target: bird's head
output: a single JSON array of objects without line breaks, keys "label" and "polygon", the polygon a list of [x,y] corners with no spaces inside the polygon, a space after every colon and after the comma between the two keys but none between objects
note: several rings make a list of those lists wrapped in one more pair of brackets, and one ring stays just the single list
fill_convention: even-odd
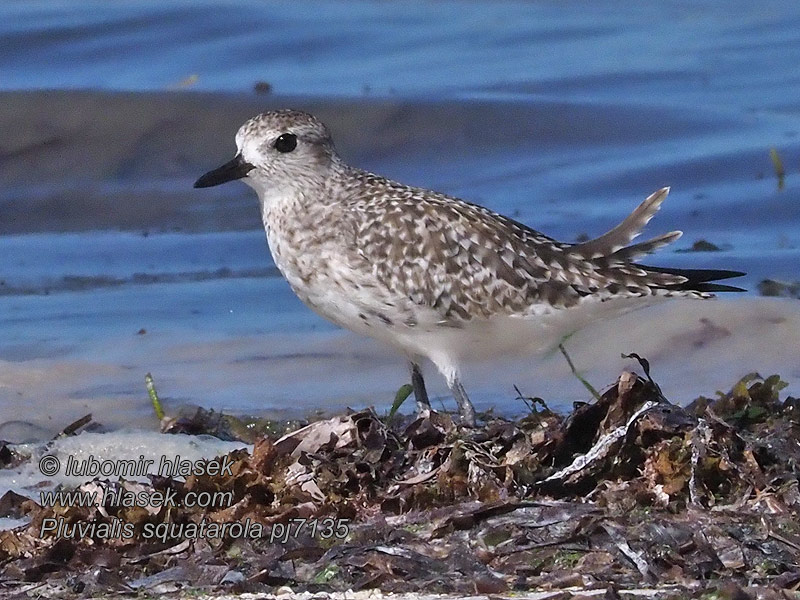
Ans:
[{"label": "bird's head", "polygon": [[232,160],[200,177],[194,184],[195,188],[213,187],[239,178],[256,190],[260,196],[288,193],[293,189],[307,190],[323,183],[339,160],[337,156],[327,127],[320,121],[308,113],[292,110],[267,111],[247,121],[236,133],[237,154]]}]

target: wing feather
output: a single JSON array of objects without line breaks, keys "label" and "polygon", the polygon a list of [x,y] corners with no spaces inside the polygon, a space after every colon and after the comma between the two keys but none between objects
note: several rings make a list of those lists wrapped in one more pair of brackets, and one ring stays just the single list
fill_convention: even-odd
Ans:
[{"label": "wing feather", "polygon": [[[366,184],[353,199],[356,245],[362,259],[370,262],[373,273],[384,288],[400,303],[407,299],[435,310],[443,322],[450,323],[500,314],[517,315],[572,306],[588,296],[651,295],[659,290],[692,292],[687,286],[689,278],[679,271],[653,269],[637,265],[634,260],[678,239],[680,232],[671,232],[634,245],[628,245],[655,213],[670,189],[665,187],[649,197],[619,225],[604,235],[583,244],[561,243],[520,223],[474,204],[426,190],[404,186],[367,173]],[[711,289],[706,284],[698,293]]]},{"label": "wing feather", "polygon": [[589,259],[607,256],[616,252],[625,247],[639,235],[641,231],[654,216],[669,193],[670,187],[664,187],[649,196],[625,219],[618,225],[606,233],[594,239],[573,246],[573,251]]}]

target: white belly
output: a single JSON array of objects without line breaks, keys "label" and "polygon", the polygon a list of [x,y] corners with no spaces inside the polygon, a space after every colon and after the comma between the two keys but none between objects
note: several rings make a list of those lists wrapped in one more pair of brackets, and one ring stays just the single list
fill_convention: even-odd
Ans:
[{"label": "white belly", "polygon": [[426,357],[438,365],[457,365],[467,362],[485,360],[510,355],[522,355],[539,354],[551,351],[568,336],[573,334],[594,321],[608,319],[661,302],[666,299],[658,295],[644,298],[621,298],[604,302],[592,301],[567,309],[552,310],[544,307],[535,314],[524,316],[498,316],[488,319],[472,319],[457,326],[433,323],[434,313],[421,307],[417,326],[406,326],[399,320],[389,325],[378,319],[359,318],[357,306],[340,297],[334,302],[344,310],[332,316],[326,314],[334,304],[328,304],[324,310],[314,307],[317,312],[344,327],[387,343],[406,355]]}]

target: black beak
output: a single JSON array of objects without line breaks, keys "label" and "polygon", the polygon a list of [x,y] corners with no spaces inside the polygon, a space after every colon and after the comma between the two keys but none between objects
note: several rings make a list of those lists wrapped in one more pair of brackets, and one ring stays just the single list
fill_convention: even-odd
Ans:
[{"label": "black beak", "polygon": [[216,169],[208,172],[200,177],[194,184],[194,188],[205,188],[219,185],[231,181],[243,178],[255,167],[244,160],[241,154],[237,154],[235,158]]}]

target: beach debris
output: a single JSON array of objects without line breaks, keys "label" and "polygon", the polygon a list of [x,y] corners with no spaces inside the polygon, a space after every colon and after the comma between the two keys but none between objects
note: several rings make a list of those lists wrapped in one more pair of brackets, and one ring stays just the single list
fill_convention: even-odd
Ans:
[{"label": "beach debris", "polygon": [[[779,597],[800,584],[800,398],[784,397],[786,384],[777,376],[746,375],[729,390],[681,407],[667,400],[651,376],[648,360],[633,354],[645,376],[626,372],[594,402],[579,404],[570,415],[555,414],[542,402],[530,402],[531,411],[516,421],[491,417],[479,428],[461,428],[449,414],[432,411],[417,417],[382,418],[371,410],[354,411],[257,438],[251,450],[237,450],[217,460],[226,466],[180,477],[150,476],[148,482],[96,479],[69,491],[96,499],[94,503],[47,502],[10,493],[0,499],[0,516],[28,519],[26,524],[0,533],[0,585],[21,592],[33,583],[75,596],[135,590],[157,596],[188,587],[265,593],[283,589],[312,593],[380,588],[384,592],[415,592],[502,596],[533,589],[559,599],[593,595],[627,598],[631,589],[650,598]],[[225,499],[222,503],[191,504],[197,497]],[[144,504],[120,502],[120,498],[149,498]],[[222,416],[206,410],[201,420]]]},{"label": "beach debris", "polygon": [[92,414],[87,414],[67,426],[52,439],[56,439],[76,435],[80,429],[86,426],[92,422]]},{"label": "beach debris", "polygon": [[254,84],[253,89],[255,93],[264,95],[268,94],[272,92],[272,86],[269,82],[261,80],[263,81],[256,81]]},{"label": "beach debris", "polygon": [[578,372],[571,358],[567,352],[563,343],[563,342],[558,345],[558,349],[564,357],[572,373],[582,384],[589,392],[595,400],[599,400],[600,396],[599,392]]},{"label": "beach debris", "polygon": [[388,416],[391,420],[402,405],[413,392],[413,386],[410,384],[403,384],[397,391]]},{"label": "beach debris", "polygon": [[148,372],[145,376],[145,381],[147,392],[157,418],[160,422],[164,422],[165,414],[157,393],[152,375]]},{"label": "beach debris", "polygon": [[723,248],[715,244],[704,239],[699,239],[694,242],[690,248],[684,249],[678,249],[674,251],[680,253],[697,252],[715,252],[722,251]]},{"label": "beach debris", "polygon": [[200,407],[187,405],[179,408],[175,415],[165,416],[161,423],[160,432],[171,434],[210,435],[225,441],[241,441],[251,445],[264,436],[273,438],[295,430],[307,424],[307,419],[285,419],[279,420],[261,417],[231,415]]},{"label": "beach debris", "polygon": [[161,433],[197,435],[211,435],[225,441],[241,441],[251,444],[261,437],[282,435],[288,431],[294,431],[308,422],[296,419],[278,420],[260,417],[234,416],[195,406],[181,406],[175,415],[166,415],[156,389],[152,375],[148,372],[145,377],[146,388],[156,415],[159,420]]},{"label": "beach debris", "polygon": [[0,467],[7,467],[13,464],[15,460],[15,453],[8,443],[4,441],[0,441]]},{"label": "beach debris", "polygon": [[785,169],[781,158],[776,148],[770,148],[769,153],[775,175],[778,181],[778,190],[783,190],[785,183]]},{"label": "beach debris", "polygon": [[791,282],[768,279],[763,279],[757,286],[758,291],[761,296],[776,297],[787,297],[800,299],[800,281]]},{"label": "beach debris", "polygon": [[706,240],[701,239],[694,242],[691,247],[689,251],[696,252],[714,252],[721,251],[721,248],[715,244]]},{"label": "beach debris", "polygon": [[177,82],[174,85],[170,86],[173,89],[186,89],[192,87],[198,83],[199,79],[199,74],[193,73],[195,74],[191,74]]}]

